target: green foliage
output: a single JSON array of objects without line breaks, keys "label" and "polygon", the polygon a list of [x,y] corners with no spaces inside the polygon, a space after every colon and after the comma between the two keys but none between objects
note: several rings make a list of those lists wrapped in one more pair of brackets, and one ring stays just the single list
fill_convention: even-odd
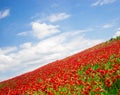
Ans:
[{"label": "green foliage", "polygon": [[120,38],[120,36],[115,37],[117,38],[111,38],[109,41],[119,40]]},{"label": "green foliage", "polygon": [[65,87],[61,87],[61,89],[60,87],[58,91],[61,92],[67,92],[68,89]]},{"label": "green foliage", "polygon": [[117,79],[110,88],[108,87],[104,88],[106,89],[105,93],[107,93],[103,95],[118,95],[118,93],[120,89],[120,79]]},{"label": "green foliage", "polygon": [[2,88],[6,86],[8,84],[6,83],[2,84],[0,84],[0,88]]},{"label": "green foliage", "polygon": [[115,54],[113,54],[110,56],[110,60],[111,59],[115,58]]},{"label": "green foliage", "polygon": [[117,58],[117,60],[120,64],[120,58]]},{"label": "green foliage", "polygon": [[84,71],[83,67],[82,70],[79,70],[78,68],[77,74],[82,75]]},{"label": "green foliage", "polygon": [[42,79],[38,78],[37,82],[38,80],[38,82],[42,82]]},{"label": "green foliage", "polygon": [[97,64],[93,66],[93,70],[96,70],[100,67],[99,64]]},{"label": "green foliage", "polygon": [[113,67],[111,66],[112,62],[110,61],[109,61],[107,63],[107,69],[111,69]]}]

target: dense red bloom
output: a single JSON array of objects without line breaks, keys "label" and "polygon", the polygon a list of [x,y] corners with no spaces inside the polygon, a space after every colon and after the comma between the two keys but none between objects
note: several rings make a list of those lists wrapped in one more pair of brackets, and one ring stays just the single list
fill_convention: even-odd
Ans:
[{"label": "dense red bloom", "polygon": [[[68,95],[66,94],[76,95],[80,93],[84,95],[88,95],[92,92],[96,94],[97,95],[101,95],[100,93],[104,92],[106,89],[103,88],[111,88],[116,81],[117,79],[119,83],[120,75],[120,40],[116,40],[118,41],[107,42],[88,49],[72,56],[66,58],[62,60],[58,60],[49,64],[46,65],[32,72],[29,72],[20,76],[1,82],[0,83],[0,95],[31,95],[35,94],[39,95],[56,95],[56,93],[59,95]],[[103,84],[104,85],[106,86],[102,88]],[[115,94],[116,95],[119,93]],[[110,95],[112,94],[107,94]]]},{"label": "dense red bloom", "polygon": [[99,72],[101,76],[103,76],[107,74],[108,72],[108,70],[97,69],[99,70],[96,70]]},{"label": "dense red bloom", "polygon": [[111,87],[112,86],[112,82],[110,78],[108,78],[105,80],[105,84],[107,87]]}]

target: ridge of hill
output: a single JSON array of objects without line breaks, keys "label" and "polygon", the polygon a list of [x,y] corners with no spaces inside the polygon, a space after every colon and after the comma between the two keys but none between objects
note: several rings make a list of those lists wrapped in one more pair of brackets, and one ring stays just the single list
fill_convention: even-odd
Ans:
[{"label": "ridge of hill", "polygon": [[53,62],[39,68],[31,72],[26,73],[20,76],[1,82],[0,83],[0,95],[120,95],[120,37],[118,37],[97,45],[93,47],[76,54],[68,57],[64,59]]}]

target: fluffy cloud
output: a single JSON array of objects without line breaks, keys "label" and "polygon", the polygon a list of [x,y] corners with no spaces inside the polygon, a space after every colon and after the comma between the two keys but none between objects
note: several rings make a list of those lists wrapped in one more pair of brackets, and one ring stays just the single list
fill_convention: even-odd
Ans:
[{"label": "fluffy cloud", "polygon": [[117,0],[97,0],[96,2],[91,5],[94,6],[101,6],[107,4],[113,3]]},{"label": "fluffy cloud", "polygon": [[60,32],[58,29],[59,26],[53,25],[49,25],[45,23],[33,22],[32,25],[32,34],[39,39],[40,39],[51,36],[52,35]]},{"label": "fluffy cloud", "polygon": [[66,13],[60,13],[56,14],[53,14],[48,17],[48,20],[51,22],[55,22],[66,19],[70,17],[70,15]]},{"label": "fluffy cloud", "polygon": [[[14,62],[12,58],[9,56],[2,54],[0,54],[0,71],[4,71],[6,69],[11,67],[12,63],[13,62]],[[10,66],[10,64],[11,64],[11,65]]]},{"label": "fluffy cloud", "polygon": [[[35,44],[28,42],[23,44],[18,47],[16,52],[13,51],[15,50],[8,52],[10,53],[1,52],[5,50],[3,49],[1,49],[0,60],[0,73],[3,77],[4,78],[0,80],[3,80],[5,78],[9,78],[19,74],[21,74],[39,67],[40,66],[45,65],[46,63],[54,61],[65,57],[78,52],[94,45],[103,41],[104,40],[93,40],[85,38],[82,34],[81,30],[77,30],[79,31],[65,32],[55,36],[50,37]],[[5,73],[11,71],[12,73],[16,72],[17,73],[8,77],[6,77]],[[4,72],[4,75],[1,73]]]},{"label": "fluffy cloud", "polygon": [[66,19],[70,17],[70,15],[65,13],[59,13],[57,14],[53,14],[41,20],[37,20],[37,21],[31,23],[32,29],[32,30],[25,32],[21,32],[16,35],[21,36],[25,36],[32,33],[33,36],[39,39],[44,39],[42,38],[50,37],[50,36],[60,32],[59,28],[58,30],[59,26],[58,25],[54,25],[45,23],[40,23],[44,21],[57,22],[57,21]]},{"label": "fluffy cloud", "polygon": [[5,72],[6,69],[11,68],[11,67],[16,65],[18,63],[14,62],[17,60],[14,60],[14,57],[8,56],[14,53],[18,50],[17,47],[6,47],[4,48],[0,48],[0,70],[1,72]]},{"label": "fluffy cloud", "polygon": [[0,19],[2,19],[8,16],[9,16],[10,12],[10,9],[6,9],[2,11],[0,11]]},{"label": "fluffy cloud", "polygon": [[20,48],[27,48],[27,49],[31,47],[32,45],[32,43],[30,42],[26,42],[28,43],[25,43],[21,45],[20,44]]},{"label": "fluffy cloud", "polygon": [[113,26],[113,24],[105,24],[101,27],[105,29],[106,29],[114,27]]},{"label": "fluffy cloud", "polygon": [[113,38],[118,37],[116,36],[120,36],[120,28],[118,28],[116,33],[114,34]]},{"label": "fluffy cloud", "polygon": [[0,47],[0,54],[7,54],[12,52],[17,51],[17,47],[6,47],[2,49]]}]

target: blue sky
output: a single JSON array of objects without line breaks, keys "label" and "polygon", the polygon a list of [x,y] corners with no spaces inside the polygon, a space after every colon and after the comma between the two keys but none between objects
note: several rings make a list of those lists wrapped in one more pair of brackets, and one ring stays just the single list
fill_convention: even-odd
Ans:
[{"label": "blue sky", "polygon": [[48,63],[65,57],[74,54],[83,50],[90,47],[107,40],[113,37],[120,35],[120,1],[118,0],[62,0],[8,0],[0,0],[0,81],[2,81],[16,76],[21,74],[35,69]]}]

